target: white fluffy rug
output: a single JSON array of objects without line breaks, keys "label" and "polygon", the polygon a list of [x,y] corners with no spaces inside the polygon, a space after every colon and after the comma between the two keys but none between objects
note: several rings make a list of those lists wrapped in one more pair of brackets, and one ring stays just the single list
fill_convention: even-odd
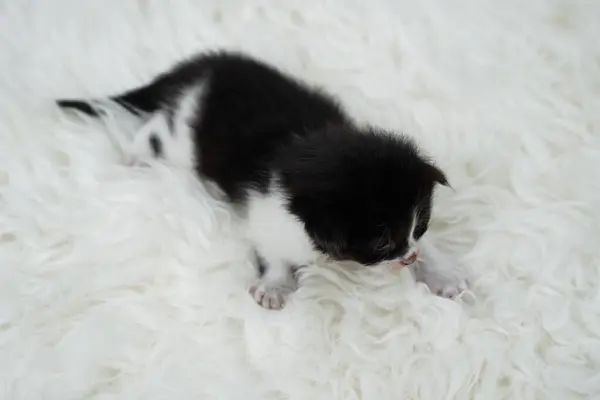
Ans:
[{"label": "white fluffy rug", "polygon": [[[600,399],[600,58],[600,3],[591,1],[391,0],[163,1],[4,0],[0,6],[0,399],[485,399]],[[164,167],[133,170],[122,165],[102,126],[84,123],[60,114],[50,100],[57,97],[102,95],[140,84],[188,53],[222,46],[246,50],[339,95],[356,117],[413,134],[447,172],[455,190],[439,190],[433,231],[442,247],[475,273],[473,305],[434,297],[408,275],[385,270],[346,271],[330,266],[311,267],[302,278],[302,288],[282,313],[259,309],[244,291],[254,272],[237,242],[230,212],[209,198],[199,184]]]}]

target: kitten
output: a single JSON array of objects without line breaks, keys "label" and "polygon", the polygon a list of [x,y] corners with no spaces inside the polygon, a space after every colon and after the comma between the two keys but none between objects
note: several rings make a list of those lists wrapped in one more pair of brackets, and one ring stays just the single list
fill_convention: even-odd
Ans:
[{"label": "kitten", "polygon": [[[149,158],[161,158],[175,165],[192,169],[200,178],[217,186],[228,201],[246,217],[248,239],[254,246],[262,274],[249,291],[257,303],[266,308],[280,309],[297,286],[293,269],[310,263],[323,254],[335,260],[352,260],[367,266],[388,262],[411,266],[415,278],[427,284],[433,292],[449,297],[455,296],[468,287],[465,273],[449,262],[424,236],[428,228],[434,187],[448,184],[443,172],[421,155],[414,143],[406,137],[371,126],[361,127],[354,123],[333,97],[307,85],[260,61],[240,53],[217,52],[202,54],[179,64],[147,84],[110,99],[145,121],[142,129],[136,133],[134,153],[137,163]],[[103,100],[58,100],[60,106],[100,117]]]}]

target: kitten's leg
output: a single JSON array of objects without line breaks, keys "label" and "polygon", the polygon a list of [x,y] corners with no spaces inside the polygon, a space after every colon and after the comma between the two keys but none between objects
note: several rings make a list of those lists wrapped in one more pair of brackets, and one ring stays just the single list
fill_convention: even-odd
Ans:
[{"label": "kitten's leg", "polygon": [[266,193],[250,191],[247,201],[247,229],[245,234],[249,242],[253,245],[263,262],[264,268],[264,273],[258,282],[250,288],[250,292],[258,304],[266,308],[279,309],[283,307],[289,295],[296,290],[297,285],[293,268],[308,264],[314,259],[313,243],[306,233],[304,226],[288,209],[286,195],[276,185],[272,185]]},{"label": "kitten's leg", "polygon": [[417,281],[425,283],[429,288],[431,292],[443,297],[454,298],[464,291],[468,289],[469,283],[467,271],[457,265],[441,252],[428,238],[424,237],[419,242],[420,254],[420,260],[409,268]]},{"label": "kitten's leg", "polygon": [[263,272],[261,278],[249,288],[249,292],[258,304],[267,309],[271,309],[278,310],[283,308],[290,294],[294,292],[297,288],[297,282],[292,267],[281,260],[276,261],[263,259],[261,256],[257,256],[259,268]]}]

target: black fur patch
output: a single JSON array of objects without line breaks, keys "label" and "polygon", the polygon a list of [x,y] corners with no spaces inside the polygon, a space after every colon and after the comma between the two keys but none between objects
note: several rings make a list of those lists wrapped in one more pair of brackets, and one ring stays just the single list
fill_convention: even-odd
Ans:
[{"label": "black fur patch", "polygon": [[163,148],[162,143],[158,137],[156,135],[152,134],[149,138],[149,142],[152,152],[153,152],[153,156],[157,158],[162,156],[163,152]]},{"label": "black fur patch", "polygon": [[261,277],[266,273],[267,267],[266,263],[262,257],[258,252],[255,252],[255,260],[258,271],[258,276]]},{"label": "black fur patch", "polygon": [[98,111],[87,102],[78,100],[68,100],[58,100],[57,103],[58,106],[65,109],[73,109],[77,111],[81,112],[90,116],[98,117],[99,115]]}]

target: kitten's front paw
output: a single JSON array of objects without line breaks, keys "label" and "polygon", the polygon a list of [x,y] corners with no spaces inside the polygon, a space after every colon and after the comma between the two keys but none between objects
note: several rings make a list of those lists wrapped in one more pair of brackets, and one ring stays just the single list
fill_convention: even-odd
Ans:
[{"label": "kitten's front paw", "polygon": [[425,283],[429,288],[431,292],[442,297],[453,299],[468,289],[470,285],[467,272],[456,266],[446,266],[446,268],[431,268],[431,266],[422,265],[415,269],[415,277],[417,281]]},{"label": "kitten's front paw", "polygon": [[286,302],[291,293],[292,293],[296,290],[296,286],[283,284],[259,282],[249,287],[249,292],[250,294],[258,304],[267,309],[279,310],[285,307]]},{"label": "kitten's front paw", "polygon": [[455,298],[469,288],[469,280],[466,278],[459,278],[461,279],[439,280],[434,280],[434,282],[429,282],[427,284],[431,291],[439,296],[451,299]]}]

